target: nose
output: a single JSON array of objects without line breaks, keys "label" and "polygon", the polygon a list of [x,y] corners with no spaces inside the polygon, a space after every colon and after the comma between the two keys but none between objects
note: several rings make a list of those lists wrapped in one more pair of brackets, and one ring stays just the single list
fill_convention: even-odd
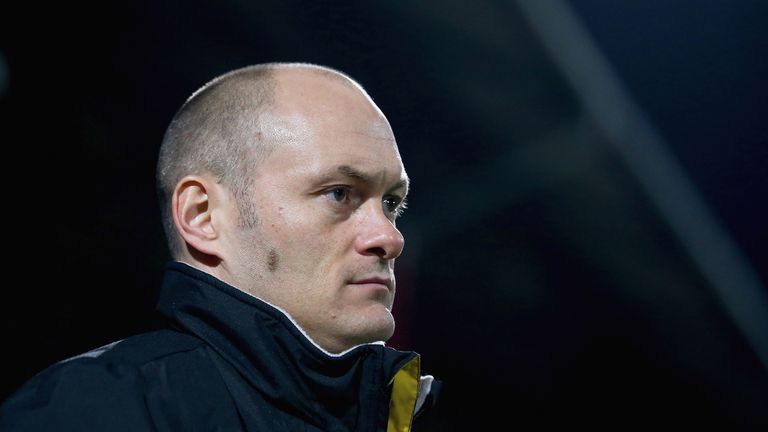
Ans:
[{"label": "nose", "polygon": [[404,238],[393,222],[384,214],[380,204],[377,206],[368,206],[372,208],[366,210],[359,221],[359,229],[358,234],[355,240],[355,248],[357,252],[363,255],[375,255],[382,259],[388,260],[397,258],[402,252],[404,245]]}]

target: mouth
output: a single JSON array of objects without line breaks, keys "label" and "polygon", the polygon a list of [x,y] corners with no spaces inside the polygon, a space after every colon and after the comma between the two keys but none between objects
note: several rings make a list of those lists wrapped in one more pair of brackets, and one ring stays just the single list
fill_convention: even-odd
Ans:
[{"label": "mouth", "polygon": [[377,290],[382,290],[391,291],[392,289],[393,283],[392,279],[388,278],[378,277],[368,277],[360,279],[354,280],[349,284],[357,286],[361,288],[365,288]]}]

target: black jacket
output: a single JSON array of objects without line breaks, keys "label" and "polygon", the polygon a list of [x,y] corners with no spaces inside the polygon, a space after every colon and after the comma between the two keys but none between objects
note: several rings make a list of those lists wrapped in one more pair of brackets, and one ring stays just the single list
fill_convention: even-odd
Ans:
[{"label": "black jacket", "polygon": [[420,377],[418,353],[397,351],[379,344],[361,345],[340,355],[332,355],[320,349],[281,311],[203,272],[181,263],[170,263],[167,269],[157,310],[168,319],[169,328],[131,337],[53,365],[30,380],[5,402],[0,410],[0,429],[17,431],[242,431],[360,431],[409,430],[417,403],[417,392],[421,391],[420,406],[432,377]]}]

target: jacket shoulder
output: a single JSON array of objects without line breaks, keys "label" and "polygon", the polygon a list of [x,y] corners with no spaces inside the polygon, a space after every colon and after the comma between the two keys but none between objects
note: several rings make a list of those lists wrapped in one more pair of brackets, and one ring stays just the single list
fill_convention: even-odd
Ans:
[{"label": "jacket shoulder", "polygon": [[150,362],[194,350],[204,345],[203,341],[194,336],[169,329],[164,329],[129,337],[65,360],[56,365],[64,365],[71,362],[85,361],[89,362],[118,364],[140,368]]},{"label": "jacket shoulder", "polygon": [[36,375],[15,392],[0,408],[0,430],[152,430],[151,414],[147,409],[145,396],[155,377],[147,376],[154,373],[155,365],[175,356],[194,353],[204,343],[197,338],[170,330],[161,330],[133,336],[62,361],[51,366]]}]

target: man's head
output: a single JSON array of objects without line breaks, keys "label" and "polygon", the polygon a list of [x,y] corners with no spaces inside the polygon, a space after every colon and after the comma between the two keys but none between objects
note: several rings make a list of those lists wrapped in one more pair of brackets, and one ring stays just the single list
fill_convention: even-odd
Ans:
[{"label": "man's head", "polygon": [[246,292],[263,299],[287,311],[315,341],[330,352],[339,352],[357,344],[389,339],[395,329],[391,311],[395,291],[394,260],[402,251],[403,239],[394,222],[403,207],[409,184],[388,121],[360,86],[345,75],[326,68],[302,64],[268,64],[241,69],[219,77],[194,94],[175,116],[164,138],[158,166],[158,180],[167,234],[174,257],[212,274]]}]

